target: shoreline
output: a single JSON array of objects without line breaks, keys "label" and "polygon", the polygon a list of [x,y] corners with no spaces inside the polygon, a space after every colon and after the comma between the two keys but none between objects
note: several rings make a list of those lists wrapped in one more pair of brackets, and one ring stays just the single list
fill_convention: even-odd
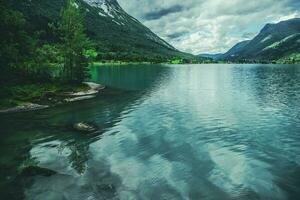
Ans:
[{"label": "shoreline", "polygon": [[0,109],[0,114],[14,113],[18,113],[25,112],[41,110],[57,106],[58,105],[66,104],[74,102],[86,100],[94,98],[99,94],[99,92],[105,89],[105,86],[92,82],[84,82],[82,83],[88,87],[89,88],[84,90],[73,92],[68,92],[56,93],[52,95],[53,96],[47,98],[47,103],[40,102],[34,103],[32,103],[36,101],[30,102],[25,102],[20,103],[20,105],[10,107],[2,109]]},{"label": "shoreline", "polygon": [[[92,68],[94,66],[98,66],[113,65],[141,65],[139,64],[150,65],[155,63],[147,62],[93,62],[92,66],[91,64]],[[158,63],[161,64],[163,63]]]},{"label": "shoreline", "polygon": [[164,62],[160,63],[142,62],[103,62],[94,62],[92,66],[92,67],[112,65],[113,66],[133,65],[159,65],[163,64],[174,65],[184,65],[189,64],[193,65],[193,64],[197,65],[206,64],[246,64],[244,65],[253,64],[272,65],[280,64],[283,65],[299,65],[300,63],[300,62],[293,63],[285,62],[262,62],[264,61],[258,62],[243,62],[223,61],[219,60],[218,62],[217,60],[214,62],[210,62],[192,63],[172,63]]}]

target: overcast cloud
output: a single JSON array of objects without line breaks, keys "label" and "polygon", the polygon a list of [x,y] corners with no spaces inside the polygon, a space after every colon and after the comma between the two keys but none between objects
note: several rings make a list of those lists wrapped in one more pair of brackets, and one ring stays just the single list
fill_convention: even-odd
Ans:
[{"label": "overcast cloud", "polygon": [[238,42],[246,39],[250,39],[257,34],[262,27],[267,23],[273,23],[296,17],[300,17],[300,0],[119,0],[120,5],[130,14],[142,22],[154,32],[178,49],[184,51],[196,54],[203,53],[218,53],[227,51],[231,47]]}]

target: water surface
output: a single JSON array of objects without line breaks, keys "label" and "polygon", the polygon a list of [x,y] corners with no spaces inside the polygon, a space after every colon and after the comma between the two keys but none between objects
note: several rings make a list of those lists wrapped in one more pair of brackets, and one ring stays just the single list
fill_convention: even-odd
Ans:
[{"label": "water surface", "polygon": [[[72,200],[131,199],[143,200],[178,199],[204,200],[249,199],[296,200],[300,195],[300,65],[230,65],[157,65],[105,66],[92,68],[92,79],[109,87],[100,96],[95,99],[36,112],[0,115],[0,194],[3,199]],[[56,171],[57,175],[46,177],[37,176],[27,180],[16,176],[21,165],[35,164]],[[96,124],[99,129],[95,133],[87,135],[72,130],[72,124],[82,121]]]}]

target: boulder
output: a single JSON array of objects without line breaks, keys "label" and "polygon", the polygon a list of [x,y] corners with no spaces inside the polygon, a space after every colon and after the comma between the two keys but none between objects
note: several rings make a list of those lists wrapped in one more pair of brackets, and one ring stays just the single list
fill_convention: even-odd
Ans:
[{"label": "boulder", "polygon": [[89,89],[85,91],[75,92],[63,93],[62,95],[66,97],[69,97],[64,99],[65,102],[72,102],[85,100],[95,98],[99,92],[99,91],[104,89],[105,87],[99,84],[94,83],[90,82],[84,82],[89,88]]},{"label": "boulder", "polygon": [[83,132],[91,132],[96,131],[96,127],[92,125],[82,122],[78,123],[77,123],[73,125],[73,128],[78,131]]},{"label": "boulder", "polygon": [[105,89],[105,86],[95,83],[91,82],[85,82],[83,83],[90,87],[91,90],[94,90],[99,91]]}]

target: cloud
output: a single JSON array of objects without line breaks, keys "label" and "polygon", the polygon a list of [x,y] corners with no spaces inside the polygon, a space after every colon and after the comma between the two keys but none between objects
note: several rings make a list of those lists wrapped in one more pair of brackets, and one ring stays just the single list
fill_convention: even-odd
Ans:
[{"label": "cloud", "polygon": [[168,15],[172,13],[176,13],[182,11],[183,9],[183,7],[179,5],[177,5],[167,8],[165,8],[155,11],[147,13],[144,15],[144,19],[149,20],[154,20],[159,19],[164,16]]},{"label": "cloud", "polygon": [[180,32],[175,32],[167,35],[167,37],[171,39],[175,39],[183,36],[186,34],[188,34],[188,32],[186,31],[182,31]]},{"label": "cloud", "polygon": [[300,0],[232,0],[228,1],[220,0],[188,0],[184,1],[180,0],[119,0],[120,5],[130,14],[134,16],[142,22],[154,32],[178,49],[184,51],[196,54],[203,53],[216,53],[225,52],[239,41],[250,39],[255,36],[265,24],[284,20],[296,17],[300,17]]},{"label": "cloud", "polygon": [[295,18],[299,18],[300,17],[300,13],[298,12],[293,12],[295,13],[291,13],[291,14],[280,17],[279,18],[274,20],[273,23],[277,23],[281,21],[284,21]]},{"label": "cloud", "polygon": [[251,39],[255,37],[256,33],[254,32],[247,32],[243,33],[242,37],[246,39]]}]

